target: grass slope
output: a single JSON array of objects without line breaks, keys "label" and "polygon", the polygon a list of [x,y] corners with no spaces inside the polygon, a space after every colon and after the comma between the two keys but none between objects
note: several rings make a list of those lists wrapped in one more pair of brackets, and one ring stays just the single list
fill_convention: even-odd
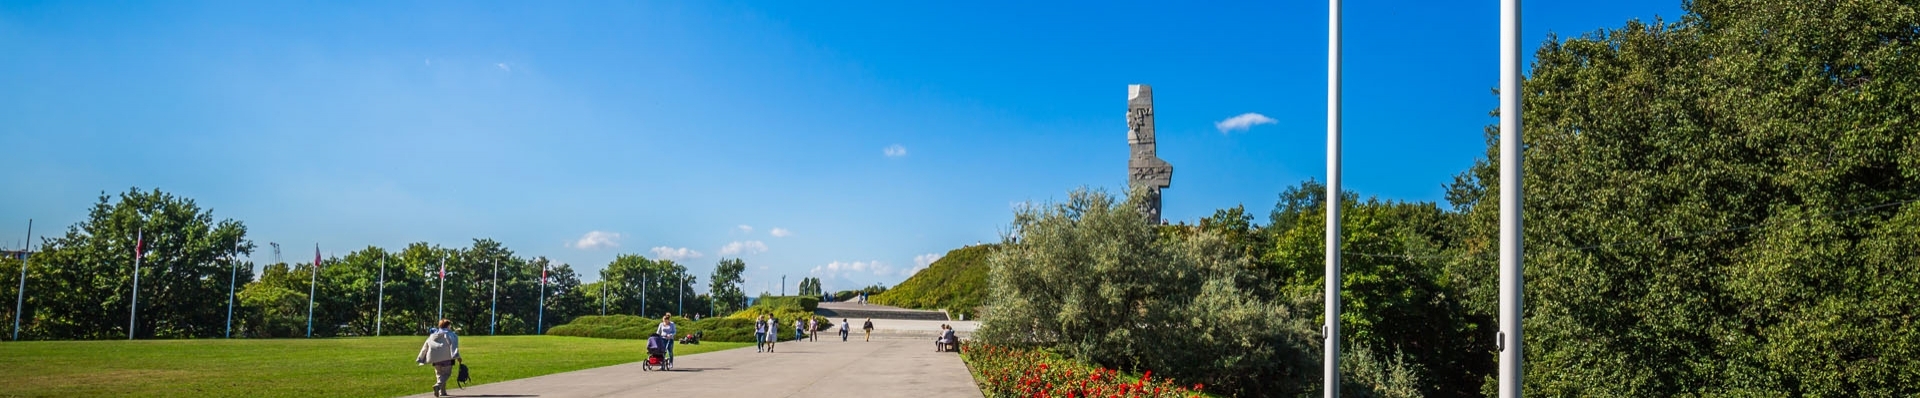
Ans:
[{"label": "grass slope", "polygon": [[[427,393],[433,381],[431,366],[418,366],[413,362],[424,336],[367,337],[369,338],[106,341],[37,341],[0,343],[0,396],[119,396],[375,397]],[[644,341],[550,336],[461,336],[462,352],[478,383],[488,383],[638,361],[644,358]],[[679,356],[740,347],[746,343],[707,343],[677,347]]]},{"label": "grass slope", "polygon": [[990,269],[986,259],[1000,246],[996,244],[970,246],[953,250],[932,264],[891,289],[870,298],[873,303],[908,308],[933,310],[946,309],[956,317],[964,314],[970,319],[977,317],[976,309],[982,304],[987,291],[987,279]]}]

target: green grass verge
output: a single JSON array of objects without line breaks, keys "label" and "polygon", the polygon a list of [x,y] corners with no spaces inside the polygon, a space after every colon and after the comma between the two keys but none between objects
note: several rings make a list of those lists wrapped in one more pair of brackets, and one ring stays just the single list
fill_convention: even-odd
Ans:
[{"label": "green grass verge", "polygon": [[987,259],[1000,245],[994,244],[968,246],[951,251],[925,269],[920,271],[898,285],[870,298],[873,303],[907,308],[933,310],[945,309],[956,318],[964,314],[969,319],[975,319],[979,315],[976,310],[982,304],[987,291],[987,279],[990,269]]},{"label": "green grass verge", "polygon": [[[431,367],[413,363],[424,336],[368,337],[370,338],[107,341],[37,341],[0,343],[0,396],[119,396],[374,397],[427,393],[433,379]],[[461,336],[462,352],[478,383],[489,383],[643,360],[645,341],[551,336]],[[678,356],[749,346],[745,343],[710,342],[676,347]]]}]

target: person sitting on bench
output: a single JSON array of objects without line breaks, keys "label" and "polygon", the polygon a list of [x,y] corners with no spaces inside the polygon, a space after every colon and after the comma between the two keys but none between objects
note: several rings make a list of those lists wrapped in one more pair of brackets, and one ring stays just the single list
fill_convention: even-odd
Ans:
[{"label": "person sitting on bench", "polygon": [[951,326],[943,324],[941,327],[942,331],[940,335],[936,340],[936,352],[949,351],[957,351],[959,343],[957,336]]}]

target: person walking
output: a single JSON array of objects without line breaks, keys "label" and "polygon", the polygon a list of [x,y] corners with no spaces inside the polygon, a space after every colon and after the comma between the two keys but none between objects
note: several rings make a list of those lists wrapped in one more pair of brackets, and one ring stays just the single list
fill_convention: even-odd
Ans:
[{"label": "person walking", "polygon": [[451,375],[452,368],[455,363],[461,361],[459,350],[458,335],[450,329],[451,324],[450,320],[443,319],[438,322],[437,327],[429,329],[429,335],[422,347],[416,359],[417,365],[424,365],[431,364],[435,371],[435,384],[431,387],[435,396],[449,395],[445,389],[445,384]]},{"label": "person walking", "polygon": [[795,319],[794,322],[793,329],[795,333],[795,340],[804,340],[806,337],[803,331],[803,321],[799,319]]},{"label": "person walking", "polygon": [[766,315],[766,352],[774,352],[774,342],[780,342],[780,318],[775,315]]},{"label": "person walking", "polygon": [[843,341],[844,342],[848,341],[849,333],[850,335],[850,324],[846,318],[843,318],[843,322],[839,327],[839,334]]},{"label": "person walking", "polygon": [[817,319],[813,317],[808,317],[806,330],[808,331],[809,341],[817,342],[817,332],[819,331]]},{"label": "person walking", "polygon": [[662,319],[656,329],[656,334],[666,339],[667,360],[670,365],[674,356],[674,348],[676,340],[677,330],[677,326],[671,319],[672,313],[667,313]]},{"label": "person walking", "polygon": [[863,328],[865,332],[865,338],[867,342],[871,342],[871,335],[874,328],[871,318],[867,318],[864,323]]},{"label": "person walking", "polygon": [[766,315],[761,315],[754,320],[754,332],[756,347],[756,352],[765,352],[766,344],[765,336],[766,332]]}]

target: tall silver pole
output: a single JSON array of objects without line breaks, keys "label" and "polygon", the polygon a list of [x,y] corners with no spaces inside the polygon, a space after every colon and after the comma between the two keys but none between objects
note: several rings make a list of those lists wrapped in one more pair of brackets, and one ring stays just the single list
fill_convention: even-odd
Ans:
[{"label": "tall silver pole", "polygon": [[641,308],[640,309],[640,316],[644,317],[647,315],[645,311],[647,299],[647,285],[648,275],[642,274],[642,293],[640,299]]},{"label": "tall silver pole", "polygon": [[1339,396],[1340,376],[1339,372],[1341,295],[1340,286],[1343,280],[1341,272],[1341,108],[1341,41],[1342,37],[1341,18],[1342,5],[1340,0],[1330,0],[1327,97],[1327,183],[1324,204],[1326,208],[1325,245],[1325,324],[1323,332],[1323,397],[1332,398]]},{"label": "tall silver pole", "polygon": [[379,290],[377,296],[376,321],[376,336],[380,336],[383,318],[385,274],[385,269],[388,255],[383,249],[383,255],[381,261],[381,269],[379,279]]},{"label": "tall silver pole", "polygon": [[606,287],[607,283],[603,279],[600,283],[602,290],[600,295],[602,299],[603,308],[600,315],[605,315],[606,311],[607,301]]},{"label": "tall silver pole", "polygon": [[22,250],[23,255],[21,269],[19,287],[17,294],[16,307],[13,331],[13,339],[18,341],[19,337],[21,314],[23,310],[24,295],[25,287],[24,283],[26,276],[27,264],[31,256],[32,225],[33,221],[30,218],[27,233],[27,241]]},{"label": "tall silver pole", "polygon": [[317,272],[321,265],[321,261],[319,257],[319,249],[316,243],[316,259],[311,270],[310,275],[309,313],[307,319],[307,337],[312,337],[312,321],[314,309],[315,295],[317,291]]},{"label": "tall silver pole", "polygon": [[547,263],[542,262],[541,276],[539,286],[539,306],[537,311],[536,334],[543,334],[544,314],[544,297],[545,299],[544,287],[547,282],[546,267]]},{"label": "tall silver pole", "polygon": [[676,312],[683,316],[685,315],[684,304],[684,295],[686,288],[685,279],[685,275],[679,275],[678,278],[681,283],[682,281],[682,287],[678,288],[678,307]]},{"label": "tall silver pole", "polygon": [[1523,305],[1523,222],[1522,89],[1520,28],[1520,0],[1502,0],[1501,11],[1500,154],[1500,206],[1499,337],[1498,389],[1500,398],[1518,398],[1522,396],[1523,367],[1522,311]]},{"label": "tall silver pole", "polygon": [[139,287],[139,281],[140,271],[143,255],[143,229],[137,231],[136,244],[136,262],[133,271],[134,275],[132,297],[130,303],[129,336],[129,340],[133,340],[135,336],[137,313],[137,303]]},{"label": "tall silver pole", "polygon": [[497,312],[498,280],[498,262],[496,258],[493,262],[492,287],[491,310],[490,308],[491,316],[489,335],[496,334],[498,313]]},{"label": "tall silver pole", "polygon": [[[235,291],[237,284],[237,258],[230,253],[229,256],[230,279],[229,300],[229,305],[227,311],[227,316],[225,338],[231,338],[232,315],[234,302],[236,298]],[[235,245],[237,248],[237,239]]]},{"label": "tall silver pole", "polygon": [[445,319],[444,314],[444,290],[446,266],[445,265],[445,259],[444,255],[440,262],[439,289],[439,296],[437,308],[437,319]]}]

